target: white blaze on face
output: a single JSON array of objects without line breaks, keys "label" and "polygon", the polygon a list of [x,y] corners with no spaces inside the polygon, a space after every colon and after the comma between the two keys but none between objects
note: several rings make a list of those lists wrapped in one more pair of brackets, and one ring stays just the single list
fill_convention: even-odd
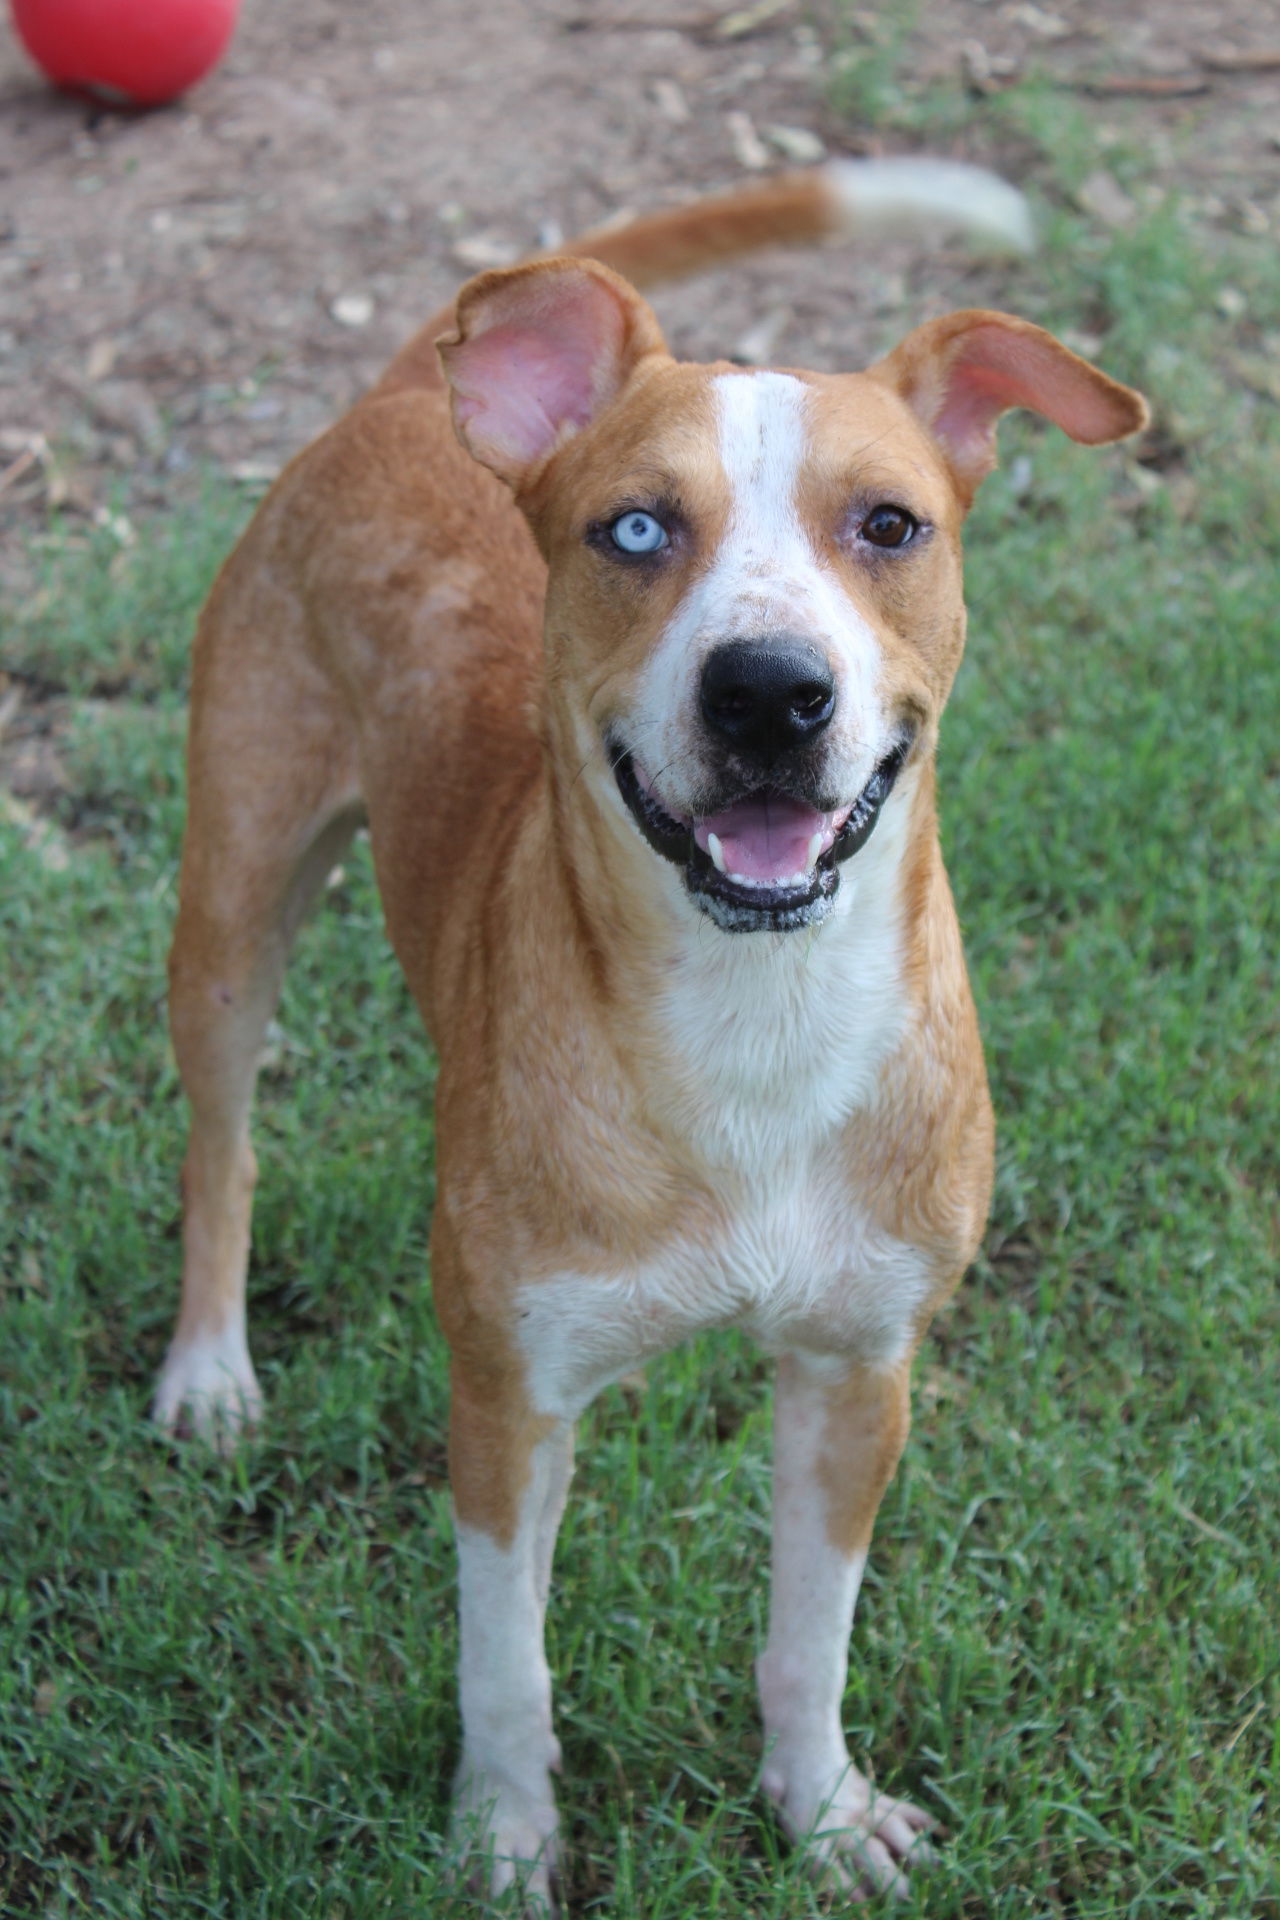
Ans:
[{"label": "white blaze on face", "polygon": [[715,380],[720,456],[731,491],[731,515],[720,563],[783,569],[794,557],[799,528],[795,496],[806,447],[805,411],[808,395],[803,383],[788,374],[723,374]]},{"label": "white blaze on face", "polygon": [[875,696],[880,650],[875,634],[822,561],[797,509],[798,482],[807,453],[810,390],[794,376],[770,372],[717,375],[714,381],[719,453],[731,501],[721,548],[689,594],[649,662],[640,685],[633,736],[637,755],[646,768],[671,770],[662,779],[663,799],[678,811],[691,812],[698,785],[699,681],[707,653],[726,641],[782,634],[810,642],[829,660],[837,680],[836,714],[824,744],[835,768],[848,764],[847,797],[852,801],[885,749],[885,729]]}]

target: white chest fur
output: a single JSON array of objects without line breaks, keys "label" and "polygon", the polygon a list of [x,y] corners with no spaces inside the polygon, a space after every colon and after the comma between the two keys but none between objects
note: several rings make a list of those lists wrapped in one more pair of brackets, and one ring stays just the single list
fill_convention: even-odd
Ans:
[{"label": "white chest fur", "polygon": [[543,1411],[572,1417],[610,1380],[701,1329],[741,1326],[773,1352],[791,1347],[885,1364],[904,1352],[931,1279],[922,1255],[871,1225],[850,1182],[841,1147],[843,1125],[874,1098],[880,1069],[903,1039],[912,1012],[901,965],[900,878],[913,783],[908,777],[887,807],[873,838],[844,872],[835,914],[812,933],[728,936],[691,912],[683,943],[652,1005],[653,1105],[665,1131],[685,1143],[689,1164],[705,1178],[720,1202],[725,1225],[714,1237],[676,1230],[651,1257],[618,1274],[560,1273],[533,1281],[521,1291],[520,1324],[534,1402]]},{"label": "white chest fur", "polygon": [[900,876],[915,781],[909,774],[889,803],[869,844],[844,870],[832,917],[821,926],[792,933],[725,935],[691,912],[684,917],[683,942],[657,996],[652,1016],[659,1068],[653,1100],[692,1154],[724,1179],[758,1191],[793,1180],[852,1113],[870,1103],[882,1064],[902,1039],[910,1011],[903,975]]}]

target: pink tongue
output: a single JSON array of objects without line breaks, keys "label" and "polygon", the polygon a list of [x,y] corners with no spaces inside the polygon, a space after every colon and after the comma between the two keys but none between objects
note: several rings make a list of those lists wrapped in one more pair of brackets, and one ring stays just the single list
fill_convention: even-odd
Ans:
[{"label": "pink tongue", "polygon": [[710,833],[719,838],[726,872],[754,880],[780,881],[805,872],[810,868],[809,848],[814,834],[823,835],[824,847],[831,844],[834,815],[818,812],[793,799],[777,796],[751,796],[719,814],[694,821],[695,842],[706,852]]}]

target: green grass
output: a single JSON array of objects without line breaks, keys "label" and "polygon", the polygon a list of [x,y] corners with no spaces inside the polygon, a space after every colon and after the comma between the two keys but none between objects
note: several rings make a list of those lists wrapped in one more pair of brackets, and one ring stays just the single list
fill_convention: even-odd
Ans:
[{"label": "green grass", "polygon": [[[922,1356],[913,1442],[884,1507],[855,1635],[847,1714],[856,1756],[942,1813],[954,1838],[905,1911],[964,1920],[1280,1914],[1276,1807],[1280,1431],[1280,1015],[1280,666],[1275,637],[1277,416],[1232,376],[1233,333],[1204,297],[1227,271],[1258,311],[1280,311],[1273,260],[1204,258],[1171,210],[1103,242],[1059,214],[1054,250],[1009,287],[1009,305],[1106,336],[1106,364],[1154,389],[1162,420],[1150,466],[1070,447],[1031,421],[1012,422],[972,530],[972,643],[944,733],[944,830],[985,1027],[1002,1145],[987,1251]],[[262,1091],[253,1316],[271,1422],[232,1466],[160,1445],[143,1419],[174,1303],[181,1108],[163,1027],[162,982],[180,829],[182,663],[192,614],[239,506],[213,493],[194,515],[116,556],[109,534],[50,554],[42,592],[10,625],[6,661],[115,704],[81,706],[63,823],[88,836],[60,871],[0,821],[0,1056],[3,1517],[0,1521],[0,1910],[6,1915],[394,1916],[462,1911],[436,1861],[456,1740],[451,1528],[443,1479],[444,1357],[425,1294],[432,1068],[385,944],[363,850],[302,941]],[[655,1366],[645,1389],[608,1393],[586,1419],[551,1614],[572,1913],[662,1920],[708,1915],[787,1920],[828,1910],[760,1807],[750,1672],[766,1597],[768,1377],[746,1346],[716,1339]]]}]

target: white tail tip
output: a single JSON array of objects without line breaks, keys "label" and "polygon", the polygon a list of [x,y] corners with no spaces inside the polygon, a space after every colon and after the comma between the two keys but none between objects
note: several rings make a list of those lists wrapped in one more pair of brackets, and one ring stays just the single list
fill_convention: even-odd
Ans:
[{"label": "white tail tip", "polygon": [[862,160],[834,159],[821,169],[838,208],[840,229],[851,234],[912,234],[938,228],[966,233],[980,244],[999,251],[1028,252],[1035,247],[1035,232],[1029,203],[1018,189],[985,168],[924,157],[898,157]]}]

